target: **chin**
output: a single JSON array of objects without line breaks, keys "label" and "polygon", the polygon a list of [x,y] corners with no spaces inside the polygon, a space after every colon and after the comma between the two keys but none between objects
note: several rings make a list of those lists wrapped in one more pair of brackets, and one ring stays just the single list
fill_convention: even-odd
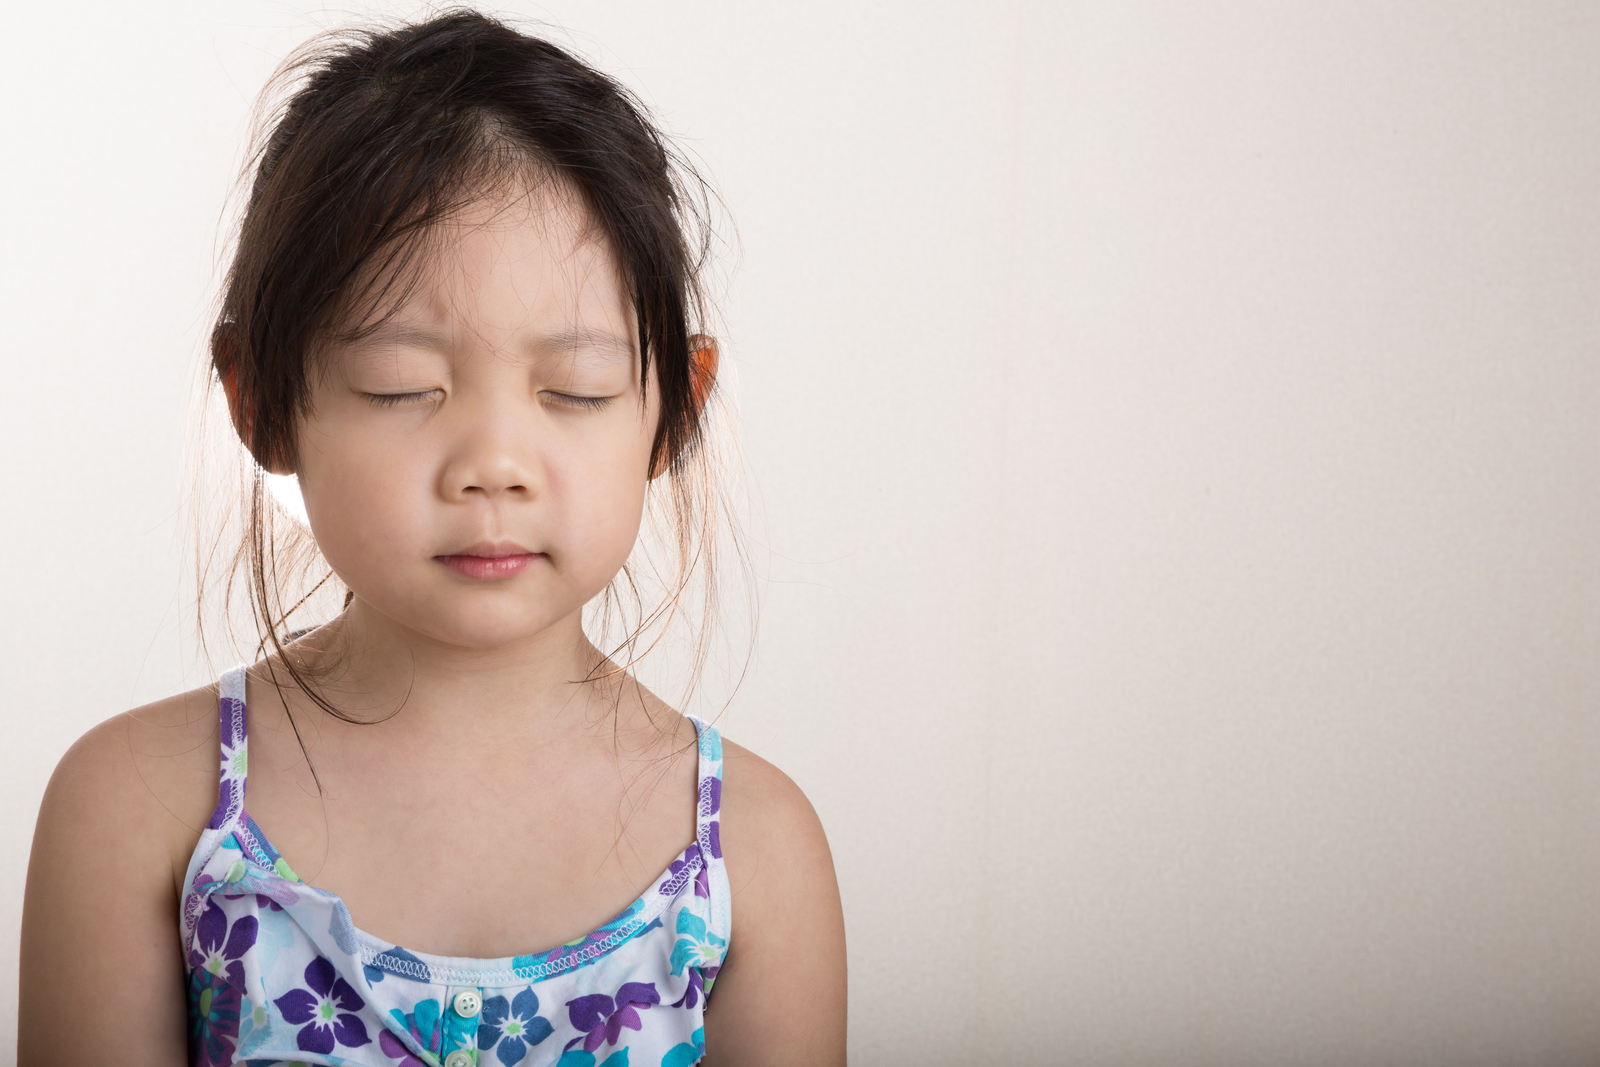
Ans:
[{"label": "chin", "polygon": [[531,611],[499,610],[492,607],[448,613],[442,620],[439,615],[424,615],[432,625],[417,627],[418,631],[439,642],[462,648],[487,651],[535,638],[557,626],[570,614],[545,611]]}]

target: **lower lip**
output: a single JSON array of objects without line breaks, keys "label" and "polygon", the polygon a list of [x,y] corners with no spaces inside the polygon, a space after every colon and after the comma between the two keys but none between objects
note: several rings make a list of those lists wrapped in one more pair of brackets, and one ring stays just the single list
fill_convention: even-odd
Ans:
[{"label": "lower lip", "polygon": [[534,561],[542,557],[543,553],[527,553],[493,558],[469,555],[440,556],[435,559],[461,575],[476,580],[499,580],[512,577],[522,572]]}]

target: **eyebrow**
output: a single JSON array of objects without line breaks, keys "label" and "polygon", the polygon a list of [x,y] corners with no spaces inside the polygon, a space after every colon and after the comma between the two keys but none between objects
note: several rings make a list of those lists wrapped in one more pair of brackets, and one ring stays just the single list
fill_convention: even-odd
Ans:
[{"label": "eyebrow", "polygon": [[[633,344],[623,337],[607,331],[581,327],[539,336],[528,343],[524,348],[536,354],[549,354],[584,351],[590,351],[610,362],[633,363],[635,351]],[[382,357],[390,346],[412,347],[447,354],[451,348],[450,337],[446,332],[400,323],[390,323],[379,328],[356,344],[357,358],[366,363]]]},{"label": "eyebrow", "polygon": [[631,363],[634,358],[634,345],[626,339],[610,332],[585,328],[578,328],[542,336],[533,342],[529,347],[536,352],[573,352],[581,350],[590,350],[613,361]]},{"label": "eyebrow", "polygon": [[352,346],[364,361],[369,361],[378,356],[384,355],[391,346],[400,346],[424,349],[444,353],[450,349],[449,336],[442,332],[412,325],[397,323],[386,323],[362,337]]}]

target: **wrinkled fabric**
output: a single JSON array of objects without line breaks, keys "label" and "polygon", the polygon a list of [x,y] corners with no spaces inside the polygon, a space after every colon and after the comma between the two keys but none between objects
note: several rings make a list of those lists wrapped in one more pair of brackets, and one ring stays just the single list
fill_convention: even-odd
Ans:
[{"label": "wrinkled fabric", "polygon": [[[704,1056],[703,1010],[729,943],[730,894],[720,846],[721,742],[717,729],[698,721],[697,837],[639,899],[601,928],[549,951],[498,959],[447,958],[411,951],[356,929],[341,898],[300,881],[244,810],[248,763],[244,666],[225,673],[220,683],[221,769],[218,806],[191,858],[181,910],[192,1064],[444,1065],[453,1052],[466,1051],[476,1064],[510,1067],[687,1067]],[[470,989],[482,1005],[472,1016],[456,1011],[456,995]]]}]

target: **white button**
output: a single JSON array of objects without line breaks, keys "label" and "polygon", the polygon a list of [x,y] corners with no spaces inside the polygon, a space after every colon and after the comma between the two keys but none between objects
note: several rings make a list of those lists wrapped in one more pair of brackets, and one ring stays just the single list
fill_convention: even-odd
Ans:
[{"label": "white button", "polygon": [[471,1052],[464,1050],[458,1050],[449,1054],[444,1061],[445,1067],[473,1067],[473,1058]]},{"label": "white button", "polygon": [[[464,990],[456,994],[453,1001],[454,1010],[462,1017],[470,1018],[478,1015],[481,1008],[481,999],[476,991]],[[470,1064],[470,1059],[460,1062]]]}]

